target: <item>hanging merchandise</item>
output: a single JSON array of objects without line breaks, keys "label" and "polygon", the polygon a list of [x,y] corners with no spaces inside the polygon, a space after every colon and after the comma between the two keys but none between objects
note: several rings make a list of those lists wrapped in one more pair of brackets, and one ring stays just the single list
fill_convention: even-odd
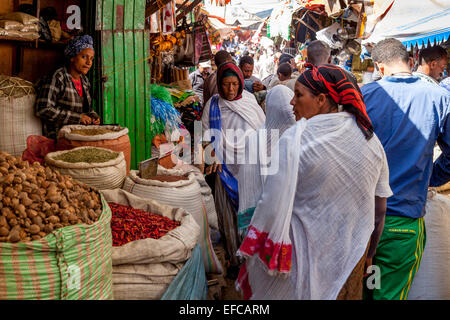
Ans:
[{"label": "hanging merchandise", "polygon": [[168,33],[172,33],[175,31],[176,25],[175,5],[175,1],[173,0],[167,4],[162,10],[162,31],[164,34]]},{"label": "hanging merchandise", "polygon": [[284,40],[289,40],[290,34],[289,27],[291,23],[293,13],[291,9],[287,6],[283,6],[278,9],[274,9],[271,16],[270,16],[268,25],[270,25],[270,37],[275,38],[273,37],[281,36]]},{"label": "hanging merchandise", "polygon": [[171,135],[173,132],[178,131],[182,123],[180,113],[174,108],[171,96],[167,89],[161,86],[153,84],[151,87],[151,101],[152,115],[151,122],[152,122],[150,135],[152,139],[156,136],[162,134],[167,133]]},{"label": "hanging merchandise", "polygon": [[317,39],[323,41],[329,45],[331,49],[338,49],[343,48],[344,44],[344,40],[343,42],[337,35],[339,29],[340,31],[341,27],[342,26],[338,23],[336,22],[330,26],[319,31],[316,34]]},{"label": "hanging merchandise", "polygon": [[160,12],[158,11],[151,15],[149,21],[150,29],[150,33],[159,33],[163,30],[161,30],[161,25]]},{"label": "hanging merchandise", "polygon": [[211,4],[215,3],[216,6],[225,6],[231,2],[231,0],[211,0]]},{"label": "hanging merchandise", "polygon": [[316,38],[316,32],[323,27],[321,19],[322,20],[321,16],[314,12],[303,9],[296,13],[293,19],[298,21],[296,28],[295,38],[298,42],[305,43],[306,39],[315,40]]},{"label": "hanging merchandise", "polygon": [[174,51],[175,64],[181,66],[195,66],[198,62],[195,58],[195,38],[194,33],[186,30],[183,30],[180,32],[184,32],[185,36],[183,40],[181,45],[177,45]]},{"label": "hanging merchandise", "polygon": [[209,61],[213,58],[211,47],[208,36],[206,32],[206,28],[204,24],[200,22],[194,23],[193,31],[195,35],[195,50],[196,62],[199,63]]}]

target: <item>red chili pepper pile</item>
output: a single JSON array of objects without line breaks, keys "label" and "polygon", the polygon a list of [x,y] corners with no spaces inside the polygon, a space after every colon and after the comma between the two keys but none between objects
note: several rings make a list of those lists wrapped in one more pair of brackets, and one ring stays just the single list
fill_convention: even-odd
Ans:
[{"label": "red chili pepper pile", "polygon": [[180,222],[174,221],[168,218],[152,213],[115,203],[109,203],[112,213],[111,227],[113,239],[113,246],[121,246],[132,241],[149,238],[158,239],[177,227],[180,226]]}]

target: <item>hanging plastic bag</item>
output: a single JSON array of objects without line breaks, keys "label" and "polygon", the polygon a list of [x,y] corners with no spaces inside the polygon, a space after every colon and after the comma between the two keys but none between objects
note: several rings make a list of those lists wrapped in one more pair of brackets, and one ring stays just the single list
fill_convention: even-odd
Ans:
[{"label": "hanging plastic bag", "polygon": [[206,300],[208,288],[207,287],[207,282],[204,265],[202,259],[202,252],[198,244],[193,250],[190,258],[172,281],[169,287],[161,298],[161,300]]},{"label": "hanging plastic bag", "polygon": [[56,151],[55,140],[44,137],[45,136],[30,135],[27,139],[27,149],[23,152],[22,157],[23,160],[27,161],[31,164],[38,161],[41,165],[45,165],[45,156],[49,153]]},{"label": "hanging plastic bag", "polygon": [[194,66],[198,64],[195,58],[195,40],[193,32],[186,32],[186,36],[184,40],[182,45],[175,48],[174,54],[174,58],[175,64],[185,66]]}]

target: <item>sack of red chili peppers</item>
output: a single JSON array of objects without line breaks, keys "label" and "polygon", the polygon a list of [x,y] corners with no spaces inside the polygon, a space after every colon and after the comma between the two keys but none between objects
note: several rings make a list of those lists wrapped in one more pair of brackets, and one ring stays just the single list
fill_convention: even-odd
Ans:
[{"label": "sack of red chili peppers", "polygon": [[162,175],[148,179],[143,179],[139,177],[139,172],[131,170],[130,174],[125,180],[123,189],[137,196],[148,199],[154,199],[161,203],[174,207],[182,208],[188,211],[192,215],[199,226],[201,231],[201,237],[199,240],[206,272],[209,273],[220,274],[224,271],[221,263],[214,251],[211,239],[207,216],[207,209],[202,196],[202,191],[195,174],[193,172],[189,173],[185,176],[166,175]]},{"label": "sack of red chili peppers", "polygon": [[123,190],[116,189],[100,191],[112,209],[112,216],[111,225],[113,237],[112,259],[113,267],[113,286],[114,298],[120,300],[155,300],[160,299],[172,281],[191,256],[192,249],[196,246],[200,233],[200,228],[193,217],[183,209],[170,207],[151,200],[138,197]]}]

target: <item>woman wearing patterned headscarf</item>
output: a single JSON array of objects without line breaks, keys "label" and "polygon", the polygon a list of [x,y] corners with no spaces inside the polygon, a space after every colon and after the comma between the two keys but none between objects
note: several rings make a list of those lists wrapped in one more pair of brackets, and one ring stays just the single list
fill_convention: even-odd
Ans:
[{"label": "woman wearing patterned headscarf", "polygon": [[92,66],[94,55],[93,38],[88,35],[73,38],[66,47],[64,53],[66,61],[66,65],[58,69],[50,76],[45,78],[39,85],[36,107],[37,115],[42,119],[44,135],[53,139],[57,139],[57,133],[64,125],[77,124],[100,124],[100,118],[93,110],[91,104],[90,87],[90,83],[86,75]]},{"label": "woman wearing patterned headscarf", "polygon": [[[244,90],[244,78],[240,69],[232,62],[227,62],[219,66],[217,74],[217,85],[219,93],[212,97],[205,106],[202,117],[203,134],[204,140],[212,141],[212,148],[207,148],[206,154],[212,154],[211,149],[215,150],[215,162],[207,168],[206,174],[217,173],[214,184],[215,188],[215,198],[220,230],[227,255],[232,267],[239,267],[239,261],[235,254],[240,244],[237,225],[237,214],[239,203],[238,183],[237,178],[240,164],[244,161],[243,157],[245,146],[245,137],[261,127],[265,120],[265,115],[252,94]],[[232,269],[227,272],[232,273]]]},{"label": "woman wearing patterned headscarf", "polygon": [[[374,253],[380,235],[379,231],[386,208],[386,198],[392,195],[389,185],[389,171],[384,149],[373,131],[361,94],[339,67],[331,65],[323,65],[317,68],[309,65],[307,70],[298,78],[292,103],[297,123],[285,131],[277,146],[279,155],[278,172],[267,177],[245,238],[237,254],[246,258],[246,262],[241,269],[237,283],[247,299],[311,299],[318,300],[351,299],[362,299],[363,276]],[[272,166],[275,158],[271,156]]]}]

